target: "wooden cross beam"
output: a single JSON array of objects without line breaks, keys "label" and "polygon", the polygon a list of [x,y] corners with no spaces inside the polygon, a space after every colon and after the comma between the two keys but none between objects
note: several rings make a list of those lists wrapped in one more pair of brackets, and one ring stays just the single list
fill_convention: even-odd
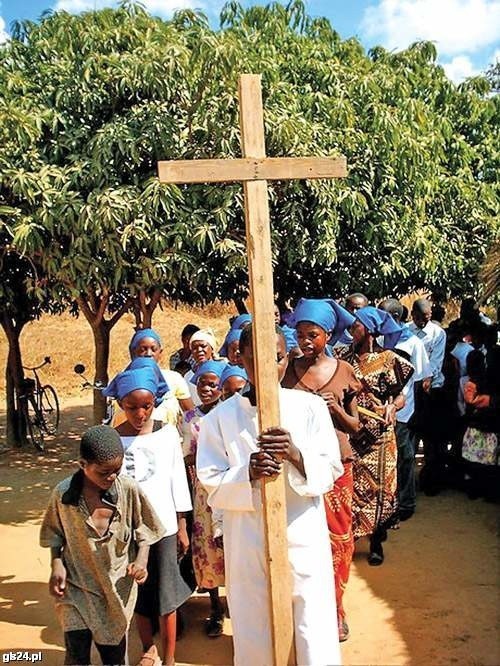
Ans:
[{"label": "wooden cross beam", "polygon": [[[191,161],[163,161],[158,164],[159,180],[166,183],[243,182],[250,290],[253,313],[253,344],[259,429],[263,429],[280,424],[278,384],[277,380],[271,240],[267,185],[267,180],[314,179],[346,177],[346,158],[267,158],[265,152],[265,139],[260,75],[245,74],[240,77],[239,89],[241,138],[243,158],[239,159],[214,159]],[[288,553],[285,486],[283,474],[274,479],[262,482],[269,597],[273,651],[273,666],[283,666],[288,663],[295,663],[293,637],[292,588]]]}]

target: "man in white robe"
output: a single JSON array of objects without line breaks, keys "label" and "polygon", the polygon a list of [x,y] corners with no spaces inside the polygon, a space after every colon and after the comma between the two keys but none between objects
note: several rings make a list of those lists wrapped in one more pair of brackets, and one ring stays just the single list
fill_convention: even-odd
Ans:
[{"label": "man in white robe", "polygon": [[[211,411],[201,422],[197,454],[197,474],[208,491],[211,508],[223,510],[223,518],[226,588],[233,629],[234,663],[238,666],[258,665],[265,666],[272,663],[269,605],[266,571],[262,505],[259,478],[280,473],[286,474],[286,490],[289,554],[292,576],[296,658],[299,666],[335,666],[341,663],[338,634],[332,559],[322,496],[343,473],[338,442],[326,404],[322,398],[301,391],[280,389],[281,427],[258,434],[253,385],[253,363],[250,329],[241,336],[240,353],[251,384],[248,396],[237,394]],[[281,380],[286,368],[286,346],[282,336],[277,336],[278,373]],[[286,454],[282,464],[268,452]]]}]

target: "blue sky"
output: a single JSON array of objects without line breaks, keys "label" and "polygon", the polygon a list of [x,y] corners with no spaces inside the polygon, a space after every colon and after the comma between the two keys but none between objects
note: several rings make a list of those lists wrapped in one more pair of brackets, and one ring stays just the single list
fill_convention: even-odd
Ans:
[{"label": "blue sky", "polygon": [[[482,71],[491,63],[500,59],[500,0],[307,0],[305,4],[309,15],[328,17],[333,27],[345,38],[355,35],[367,49],[380,44],[391,50],[400,50],[419,38],[435,41],[439,55],[439,61],[444,67],[449,77],[457,82]],[[0,0],[0,40],[7,38],[9,24],[16,19],[27,19],[36,20],[45,9],[64,9],[73,13],[117,4],[115,0]],[[151,13],[168,18],[176,8],[191,7],[203,10],[215,26],[224,0],[141,0]],[[242,5],[266,3],[243,0]]]}]

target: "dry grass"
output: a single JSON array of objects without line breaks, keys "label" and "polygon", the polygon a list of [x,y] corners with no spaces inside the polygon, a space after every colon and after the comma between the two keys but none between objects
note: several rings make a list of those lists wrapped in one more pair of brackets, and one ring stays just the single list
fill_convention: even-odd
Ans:
[{"label": "dry grass", "polygon": [[[91,328],[84,317],[74,318],[67,314],[59,316],[43,316],[40,320],[32,322],[24,328],[21,338],[21,345],[24,366],[33,366],[39,364],[45,356],[51,356],[52,364],[43,368],[41,374],[44,383],[51,383],[61,396],[77,396],[81,394],[80,379],[73,371],[74,364],[83,363],[87,369],[86,375],[91,379],[94,371],[94,346]],[[163,305],[163,309],[156,308],[153,319],[153,326],[161,336],[164,348],[163,355],[163,364],[168,367],[168,358],[180,345],[180,332],[186,324],[193,323],[201,327],[211,327],[215,332],[217,340],[221,342],[228,328],[228,317],[235,314],[235,307],[216,303],[203,309],[184,306]],[[134,319],[131,315],[125,315],[114,327],[111,334],[111,349],[109,369],[110,376],[121,370],[128,362],[128,344],[133,333]],[[7,340],[3,334],[0,338],[0,373],[4,374],[7,352]],[[4,382],[1,382],[0,397],[4,397]]]},{"label": "dry grass", "polygon": [[[26,366],[33,366],[40,363],[46,355],[51,356],[52,364],[41,371],[44,383],[51,383],[61,396],[77,396],[81,394],[79,377],[73,372],[74,364],[83,363],[87,369],[86,375],[92,379],[94,370],[94,347],[91,329],[84,317],[74,318],[67,314],[59,316],[43,316],[40,320],[32,322],[25,327],[21,337],[23,361]],[[163,364],[167,367],[169,355],[180,346],[180,332],[187,323],[194,323],[201,327],[210,327],[215,331],[217,339],[221,343],[228,327],[228,318],[236,312],[234,306],[215,303],[202,309],[180,305],[176,307],[170,304],[164,304],[161,311],[158,307],[153,318],[153,326],[161,335],[164,348],[163,355]],[[132,315],[125,315],[112,330],[109,372],[111,377],[128,363],[128,345],[133,332],[134,320]],[[459,315],[459,301],[449,301],[446,305],[445,325]],[[0,371],[3,375],[6,361],[7,349],[7,341],[3,334],[0,338]],[[429,296],[424,291],[403,297],[401,301],[410,309],[415,298]],[[0,399],[4,398],[4,381],[0,385]]]}]

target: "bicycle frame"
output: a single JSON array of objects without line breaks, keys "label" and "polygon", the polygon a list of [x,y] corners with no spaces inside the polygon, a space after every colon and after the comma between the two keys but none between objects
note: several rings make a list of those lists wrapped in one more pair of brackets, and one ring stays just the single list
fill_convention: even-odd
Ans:
[{"label": "bicycle frame", "polygon": [[[28,390],[28,395],[32,394],[35,399],[38,409],[42,409],[41,401],[42,397],[42,385],[37,371],[46,365],[51,364],[51,360],[48,356],[44,358],[44,361],[39,365],[34,367],[30,367],[22,366],[23,370],[27,370],[33,372],[35,385],[31,390]],[[30,380],[25,377],[24,380],[27,384]]]},{"label": "bicycle frame", "polygon": [[34,367],[22,367],[33,373],[34,378],[24,377],[22,391],[17,391],[18,408],[21,412],[25,422],[28,435],[35,447],[42,451],[44,447],[44,434],[52,435],[56,433],[59,424],[60,412],[58,397],[53,387],[48,384],[43,385],[37,371],[46,365],[51,363],[50,357],[45,357],[44,362]]}]

